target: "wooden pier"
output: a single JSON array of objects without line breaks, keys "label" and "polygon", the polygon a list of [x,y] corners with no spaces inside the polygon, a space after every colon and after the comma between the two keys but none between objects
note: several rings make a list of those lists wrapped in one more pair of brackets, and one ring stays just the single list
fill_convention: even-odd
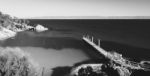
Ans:
[{"label": "wooden pier", "polygon": [[131,61],[127,60],[127,59],[122,57],[122,54],[120,54],[116,52],[112,53],[107,51],[100,47],[100,39],[96,40],[98,41],[98,43],[97,45],[94,41],[94,37],[91,37],[88,35],[85,36],[84,35],[82,39],[94,48],[107,58],[116,63],[121,65],[122,66],[127,67],[133,69],[145,69],[141,67],[140,67],[139,63],[138,63]]},{"label": "wooden pier", "polygon": [[94,43],[94,39],[95,38],[91,37],[91,40],[89,36],[83,36],[83,40],[89,44],[93,47],[98,51],[103,54],[103,55],[107,57],[108,53],[106,51],[100,47],[100,39],[98,39],[98,44],[96,44]]}]

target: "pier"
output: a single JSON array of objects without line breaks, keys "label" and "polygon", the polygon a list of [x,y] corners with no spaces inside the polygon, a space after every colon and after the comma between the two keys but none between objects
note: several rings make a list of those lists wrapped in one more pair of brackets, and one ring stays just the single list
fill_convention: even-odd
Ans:
[{"label": "pier", "polygon": [[98,41],[98,43],[97,45],[94,41],[94,37],[91,37],[88,35],[84,36],[83,36],[82,40],[83,38],[83,40],[94,48],[100,53],[104,56],[112,61],[117,64],[119,64],[123,67],[129,68],[132,69],[145,69],[141,67],[139,63],[127,60],[127,59],[122,57],[122,54],[120,54],[116,52],[109,52],[100,47],[100,39],[96,40]]},{"label": "pier", "polygon": [[108,54],[104,49],[100,48],[100,40],[98,40],[98,45],[94,43],[94,38],[92,37],[91,36],[91,40],[89,36],[83,36],[83,40],[89,44],[93,47],[98,51],[101,53],[106,57],[108,56]]}]

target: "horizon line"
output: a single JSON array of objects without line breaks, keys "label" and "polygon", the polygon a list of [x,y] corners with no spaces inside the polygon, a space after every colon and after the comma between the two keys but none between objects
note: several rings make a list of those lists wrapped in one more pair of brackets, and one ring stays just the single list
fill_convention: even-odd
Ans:
[{"label": "horizon line", "polygon": [[33,17],[19,18],[22,19],[150,19],[150,16],[43,16],[39,17]]}]

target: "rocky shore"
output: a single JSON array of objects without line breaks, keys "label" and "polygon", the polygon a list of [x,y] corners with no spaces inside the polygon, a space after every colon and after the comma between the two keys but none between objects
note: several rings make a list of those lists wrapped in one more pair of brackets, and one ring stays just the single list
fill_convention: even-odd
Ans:
[{"label": "rocky shore", "polygon": [[24,24],[24,25],[19,24],[13,27],[11,26],[7,26],[10,28],[7,28],[0,26],[0,40],[4,40],[15,36],[18,32],[27,31],[31,31],[42,32],[48,30],[48,28],[46,28],[43,26],[39,24],[35,27],[28,25]]},{"label": "rocky shore", "polygon": [[24,20],[16,18],[13,18],[10,16],[9,15],[0,13],[0,40],[3,40],[14,37],[18,32],[27,31],[31,31],[42,32],[48,30],[48,28],[47,28],[42,25],[38,24],[34,27],[34,26],[27,24],[30,22],[28,20]]}]

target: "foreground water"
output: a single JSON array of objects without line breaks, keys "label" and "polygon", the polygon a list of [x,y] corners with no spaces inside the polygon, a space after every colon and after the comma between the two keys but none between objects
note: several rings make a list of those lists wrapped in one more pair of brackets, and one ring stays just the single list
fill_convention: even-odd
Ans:
[{"label": "foreground water", "polygon": [[[48,75],[52,74],[52,68],[55,68],[61,66],[66,66],[70,67],[74,65],[76,63],[81,62],[85,60],[89,59],[89,56],[86,55],[85,52],[82,51],[82,49],[70,47],[64,47],[62,46],[66,46],[69,44],[59,42],[57,39],[57,37],[55,41],[48,38],[38,37],[34,37],[29,35],[29,33],[29,32],[26,33],[21,33],[14,38],[13,39],[9,39],[5,41],[1,41],[1,46],[4,47],[10,47],[14,48],[17,47],[30,54],[31,58],[35,61],[36,61],[35,63],[39,64],[39,67],[42,68],[44,67],[45,69],[45,74],[44,72],[45,76],[50,76]],[[33,33],[31,32],[30,32],[31,35]],[[62,40],[64,40],[63,37]],[[70,43],[72,44],[74,43]],[[70,45],[72,46],[74,45]]]}]

